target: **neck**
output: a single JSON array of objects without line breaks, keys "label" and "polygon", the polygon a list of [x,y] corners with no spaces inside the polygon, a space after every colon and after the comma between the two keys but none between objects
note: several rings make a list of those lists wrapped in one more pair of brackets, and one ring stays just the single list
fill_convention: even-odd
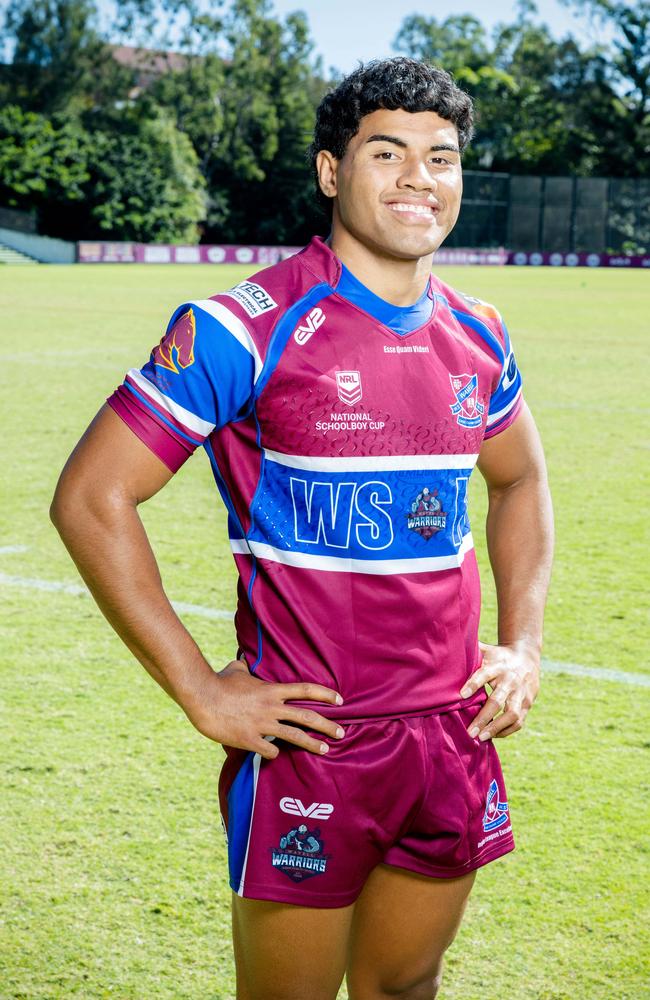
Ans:
[{"label": "neck", "polygon": [[359,242],[351,233],[334,225],[332,233],[327,242],[332,251],[353,274],[360,281],[374,293],[383,299],[397,306],[408,306],[414,304],[423,294],[429,281],[432,265],[433,254],[413,259],[394,257]]}]

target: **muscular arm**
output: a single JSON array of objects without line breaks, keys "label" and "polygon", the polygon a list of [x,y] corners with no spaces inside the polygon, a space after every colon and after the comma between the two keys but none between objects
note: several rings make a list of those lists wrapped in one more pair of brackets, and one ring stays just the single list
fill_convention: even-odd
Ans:
[{"label": "muscular arm", "polygon": [[498,611],[498,646],[482,644],[483,665],[469,680],[462,693],[467,696],[488,682],[493,688],[492,694],[470,728],[472,734],[480,732],[480,739],[507,735],[520,729],[538,690],[544,608],[550,575],[553,545],[553,516],[542,447],[533,419],[526,405],[521,414],[507,430],[484,443],[477,464],[485,479],[488,491],[487,539],[489,556],[496,584]]},{"label": "muscular arm", "polygon": [[137,505],[155,495],[173,475],[107,405],[98,414],[71,455],[61,475],[51,507],[51,517],[100,608],[123,641],[152,676],[181,707],[198,730],[213,740],[256,751],[267,757],[277,756],[277,749],[262,737],[276,735],[320,754],[325,746],[299,729],[282,724],[288,720],[336,736],[338,727],[318,714],[283,704],[288,699],[337,700],[336,693],[318,685],[269,685],[251,676],[243,663],[235,660],[219,673],[215,672],[175,613],[165,593],[152,550],[137,511]]}]

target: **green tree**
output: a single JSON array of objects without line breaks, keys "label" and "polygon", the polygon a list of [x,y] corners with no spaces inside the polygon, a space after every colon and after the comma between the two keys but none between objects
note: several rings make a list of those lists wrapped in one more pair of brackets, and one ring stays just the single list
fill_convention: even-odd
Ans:
[{"label": "green tree", "polygon": [[72,121],[56,122],[34,112],[26,111],[15,105],[7,105],[0,109],[0,203],[23,210],[41,209],[52,201],[66,205],[81,200],[84,195],[84,185],[89,178],[87,163],[88,144],[85,133]]},{"label": "green tree", "polygon": [[120,133],[100,129],[90,132],[83,129],[78,121],[54,119],[10,105],[0,110],[0,204],[36,212],[41,231],[68,239],[101,238],[170,242],[198,240],[198,225],[205,216],[205,185],[190,140],[166,117],[140,119],[133,113]]},{"label": "green tree", "polygon": [[313,230],[316,212],[306,157],[319,93],[319,65],[312,60],[313,47],[304,15],[296,12],[281,22],[274,18],[269,0],[234,0],[224,25],[227,48],[224,86],[221,96],[224,119],[223,139],[215,153],[208,178],[212,197],[218,192],[229,207],[228,219],[222,225],[208,228],[206,238],[277,243],[303,242]]},{"label": "green tree", "polygon": [[536,23],[537,8],[530,0],[518,3],[518,16],[512,24],[497,26],[491,41],[479,21],[466,16],[448,18],[442,22],[415,16],[406,20],[395,43],[399,49],[417,57],[427,59],[451,70],[459,84],[471,94],[477,104],[476,137],[465,159],[466,166],[516,173],[589,174],[602,165],[604,121],[614,131],[618,127],[615,95],[608,77],[606,55],[599,49],[582,50],[572,37],[556,40],[546,25]]},{"label": "green tree", "polygon": [[92,154],[89,160],[90,177],[85,189],[89,235],[106,238],[160,242],[198,242],[198,224],[205,216],[205,184],[199,169],[198,158],[187,136],[177,130],[174,121],[161,114],[155,117],[141,118],[135,114],[119,133],[98,130],[92,134]]},{"label": "green tree", "polygon": [[90,0],[12,0],[5,23],[5,38],[14,41],[13,63],[0,84],[0,93],[12,98],[0,115],[0,133],[2,137],[0,202],[36,212],[41,231],[71,239],[105,237],[116,239],[195,241],[206,210],[205,184],[197,155],[188,136],[176,128],[174,116],[182,109],[171,107],[168,112],[148,98],[132,99],[129,95],[134,75],[118,66],[96,28],[96,10]]},{"label": "green tree", "polygon": [[596,124],[605,130],[606,141],[603,145],[601,163],[605,173],[650,176],[650,0],[563,0],[565,5],[605,26],[613,36],[605,72],[615,95],[614,106],[609,115],[603,115],[600,108],[595,109]]},{"label": "green tree", "polygon": [[[304,14],[290,14],[283,22],[276,17],[268,0],[233,0],[226,12],[215,19],[211,6],[200,0],[167,0],[173,17],[185,20],[181,38],[186,67],[180,71],[163,75],[142,98],[167,110],[192,141],[209,191],[204,239],[217,241],[302,242],[314,231],[316,211],[306,154],[313,125],[315,108],[324,89],[320,66],[313,58],[313,48]],[[150,0],[122,0],[121,9],[135,23],[139,18],[144,24],[151,15]]]},{"label": "green tree", "polygon": [[0,87],[0,97],[34,111],[50,114],[64,111],[69,115],[100,104],[126,97],[132,82],[132,73],[119,66],[112,57],[110,48],[99,36],[97,22],[97,9],[93,0],[10,0],[1,37],[5,44],[14,48],[11,66],[5,69]]},{"label": "green tree", "polygon": [[482,23],[472,15],[452,15],[442,21],[413,14],[404,21],[395,42],[396,49],[415,58],[423,59],[442,67],[452,74],[459,86],[474,97],[476,108],[475,139],[465,158],[466,167],[490,167],[503,146],[503,126],[509,117],[506,111],[514,100],[517,92],[517,82],[506,68],[497,64],[497,54]]}]

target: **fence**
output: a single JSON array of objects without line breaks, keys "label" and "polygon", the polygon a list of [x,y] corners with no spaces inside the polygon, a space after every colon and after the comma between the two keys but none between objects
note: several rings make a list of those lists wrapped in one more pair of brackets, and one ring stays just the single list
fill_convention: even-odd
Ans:
[{"label": "fence", "polygon": [[595,252],[642,254],[650,251],[650,179],[632,179],[522,176],[472,171],[465,171],[464,195],[459,221],[444,245],[448,247],[488,247],[505,246],[514,251],[590,253]]}]

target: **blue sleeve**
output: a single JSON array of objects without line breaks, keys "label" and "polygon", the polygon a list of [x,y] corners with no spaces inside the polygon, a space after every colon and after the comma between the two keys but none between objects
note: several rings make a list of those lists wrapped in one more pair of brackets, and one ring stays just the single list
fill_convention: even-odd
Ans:
[{"label": "blue sleeve", "polygon": [[209,299],[184,303],[175,310],[162,339],[152,352],[149,360],[142,368],[129,371],[123,384],[109,400],[111,406],[143,441],[174,471],[216,429],[244,414],[252,398],[255,380],[261,369],[261,361],[252,337],[242,321],[220,302]]},{"label": "blue sleeve", "polygon": [[501,323],[504,336],[504,359],[498,384],[491,395],[489,406],[486,432],[485,436],[490,437],[504,430],[514,421],[520,410],[522,401],[522,378],[516,361],[515,356],[505,324]]}]

